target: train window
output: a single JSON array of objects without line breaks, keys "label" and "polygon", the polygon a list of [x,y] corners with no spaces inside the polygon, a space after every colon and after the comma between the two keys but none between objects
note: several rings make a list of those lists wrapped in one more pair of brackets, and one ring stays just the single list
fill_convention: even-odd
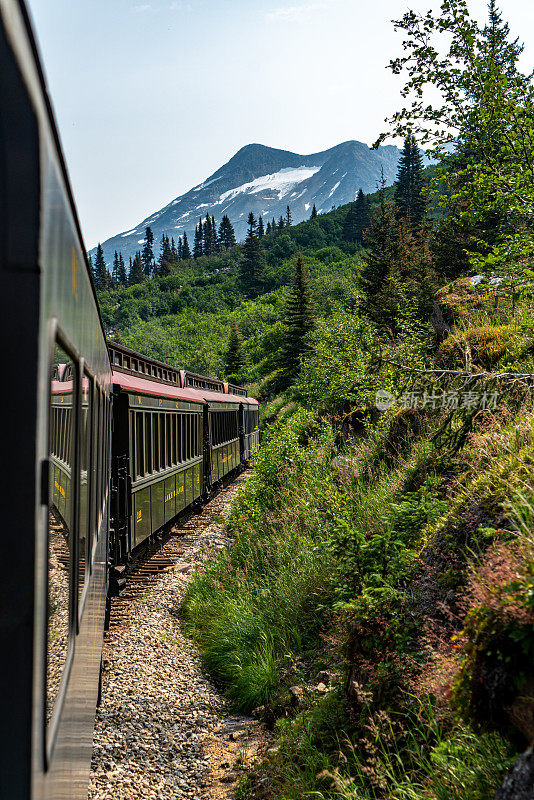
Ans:
[{"label": "train window", "polygon": [[171,426],[171,439],[172,443],[171,458],[171,462],[174,466],[178,463],[177,454],[177,429],[178,415],[174,414],[169,417]]},{"label": "train window", "polygon": [[[46,686],[46,723],[50,722],[59,693],[69,648],[69,638],[71,611],[71,571],[73,542],[72,531],[72,442],[76,385],[75,371],[71,368],[69,380],[50,380],[50,416],[48,524],[48,578],[47,593]],[[69,364],[70,358],[57,342],[54,351],[53,364]],[[66,375],[65,369],[61,374]]]},{"label": "train window", "polygon": [[178,414],[177,417],[177,463],[182,463],[184,459],[183,458],[183,414]]},{"label": "train window", "polygon": [[145,472],[144,463],[144,425],[143,412],[134,412],[135,435],[136,457],[136,478],[138,479],[143,477]]},{"label": "train window", "polygon": [[153,471],[156,472],[160,470],[161,466],[160,438],[159,432],[160,424],[160,416],[157,412],[152,415],[153,419],[153,431],[154,453],[154,458]]},{"label": "train window", "polygon": [[167,461],[166,446],[167,440],[166,433],[167,429],[166,424],[166,415],[162,412],[159,416],[160,451],[160,469],[166,469],[168,465]]},{"label": "train window", "polygon": [[146,475],[152,473],[154,468],[154,463],[152,445],[152,416],[149,412],[144,414],[145,424],[145,436],[144,449],[145,455],[144,474]]},{"label": "train window", "polygon": [[88,552],[88,544],[90,527],[90,487],[91,443],[92,390],[92,385],[88,376],[84,375],[82,382],[82,402],[79,432],[80,448],[80,483],[79,506],[79,527],[77,560],[78,568],[78,607],[80,608],[82,594],[87,574]]}]

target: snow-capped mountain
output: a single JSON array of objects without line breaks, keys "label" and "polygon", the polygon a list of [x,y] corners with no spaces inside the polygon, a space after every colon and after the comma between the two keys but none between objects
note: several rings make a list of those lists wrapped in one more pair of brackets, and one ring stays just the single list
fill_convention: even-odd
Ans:
[{"label": "snow-capped mountain", "polygon": [[375,191],[382,171],[388,184],[393,182],[400,150],[391,144],[373,150],[361,142],[349,141],[322,152],[309,155],[302,155],[253,143],[242,148],[223,166],[203,182],[139,223],[136,227],[115,236],[102,243],[107,264],[111,265],[115,250],[122,251],[125,261],[143,246],[146,226],[151,226],[155,239],[154,248],[157,256],[159,242],[163,233],[176,240],[186,231],[191,245],[198,217],[214,216],[218,225],[224,213],[229,216],[239,241],[245,237],[247,214],[252,210],[257,218],[261,214],[265,221],[284,215],[289,204],[294,224],[308,218],[315,203],[318,214],[352,201],[361,187],[366,193]]}]

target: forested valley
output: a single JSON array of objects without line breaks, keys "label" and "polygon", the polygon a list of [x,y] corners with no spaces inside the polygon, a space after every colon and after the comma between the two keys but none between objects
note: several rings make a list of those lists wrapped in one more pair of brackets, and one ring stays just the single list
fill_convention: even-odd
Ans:
[{"label": "forested valley", "polygon": [[[183,613],[186,627],[199,646],[205,668],[224,691],[231,708],[258,716],[273,732],[273,743],[263,761],[239,780],[237,798],[340,798],[344,800],[480,800],[534,797],[534,669],[534,420],[531,401],[534,376],[534,92],[530,76],[519,70],[522,47],[491,0],[486,24],[476,25],[463,0],[444,0],[439,15],[407,13],[396,24],[403,34],[404,50],[390,65],[393,74],[405,77],[406,108],[394,111],[384,134],[404,139],[396,183],[333,210],[293,226],[289,206],[285,218],[267,221],[250,215],[246,242],[236,245],[230,220],[200,219],[194,242],[147,238],[127,271],[119,253],[111,275],[99,255],[93,265],[104,321],[110,338],[167,362],[243,384],[262,402],[262,443],[252,473],[227,520],[234,541],[189,586]],[[424,169],[420,148],[431,149],[435,163]]]}]

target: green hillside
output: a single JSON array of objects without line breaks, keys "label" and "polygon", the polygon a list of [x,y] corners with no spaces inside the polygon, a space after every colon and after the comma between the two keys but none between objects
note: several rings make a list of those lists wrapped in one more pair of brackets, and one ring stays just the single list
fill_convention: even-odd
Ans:
[{"label": "green hillside", "polygon": [[[531,750],[516,759],[534,740],[534,414],[533,224],[534,90],[517,66],[521,50],[492,2],[488,24],[482,29],[470,20],[463,0],[446,0],[440,17],[404,17],[405,56],[393,64],[394,72],[408,69],[406,97],[415,92],[415,102],[392,117],[390,132],[405,139],[396,185],[309,221],[261,236],[252,219],[247,243],[174,265],[167,275],[101,293],[104,318],[113,335],[130,346],[206,373],[223,374],[245,383],[262,401],[263,438],[253,474],[241,491],[228,521],[233,544],[192,579],[182,611],[187,629],[198,644],[204,666],[227,695],[231,708],[262,718],[275,739],[261,761],[240,775],[237,800],[324,798],[343,800],[501,800],[532,796]],[[449,147],[429,173],[423,171],[413,130],[423,145],[432,136]],[[442,107],[421,106],[418,90],[435,79],[445,91]],[[515,762],[513,789],[498,789]],[[453,36],[447,56],[441,36]]]}]

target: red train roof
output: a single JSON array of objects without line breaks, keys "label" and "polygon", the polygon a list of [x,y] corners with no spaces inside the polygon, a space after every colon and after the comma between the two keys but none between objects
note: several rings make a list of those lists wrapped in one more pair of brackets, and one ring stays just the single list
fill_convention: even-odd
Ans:
[{"label": "red train roof", "polygon": [[203,404],[206,402],[202,396],[197,390],[191,389],[183,389],[172,385],[154,381],[134,375],[117,371],[113,371],[113,385],[119,386],[123,389],[135,393],[168,398],[177,400],[181,400]]}]

